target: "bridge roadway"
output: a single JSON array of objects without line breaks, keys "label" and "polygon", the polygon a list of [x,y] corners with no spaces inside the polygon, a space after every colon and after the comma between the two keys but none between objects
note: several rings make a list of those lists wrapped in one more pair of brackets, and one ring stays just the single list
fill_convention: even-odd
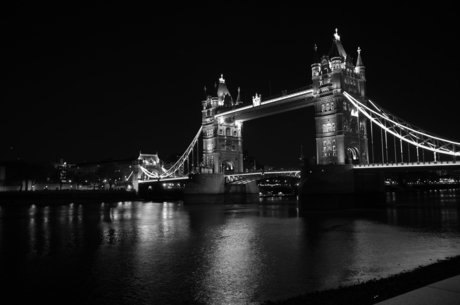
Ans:
[{"label": "bridge roadway", "polygon": [[286,176],[291,177],[300,178],[300,170],[292,170],[288,171],[266,171],[247,173],[238,173],[227,175],[225,175],[225,182],[228,184],[246,184],[258,180],[262,178],[271,177]]},{"label": "bridge roadway", "polygon": [[[265,171],[245,173],[237,173],[224,175],[226,184],[245,184],[259,179],[268,177],[285,176],[291,177],[300,178],[300,170],[289,170],[287,171]],[[174,183],[185,182],[191,179],[188,175],[184,177],[164,178],[156,178],[149,180],[139,180],[139,184],[152,183]]]}]

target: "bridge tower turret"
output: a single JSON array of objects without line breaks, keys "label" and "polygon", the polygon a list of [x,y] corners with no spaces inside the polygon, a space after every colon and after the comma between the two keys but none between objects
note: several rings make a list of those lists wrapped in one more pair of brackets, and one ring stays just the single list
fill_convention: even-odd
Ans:
[{"label": "bridge tower turret", "polygon": [[231,117],[218,115],[221,113],[230,110],[241,102],[240,97],[240,92],[238,87],[238,96],[236,102],[234,102],[226,85],[222,74],[220,77],[215,96],[208,95],[202,103],[203,149],[203,171],[209,173],[235,173],[243,171],[242,125],[242,122],[237,121]]},{"label": "bridge tower turret", "polygon": [[316,95],[319,87],[320,74],[321,68],[321,64],[317,54],[317,47],[315,44],[314,49],[314,53],[313,62],[311,66],[312,72],[312,77],[313,87],[315,91],[312,93]]},{"label": "bridge tower turret", "polygon": [[327,56],[322,56],[320,63],[312,63],[312,71],[313,93],[315,99],[316,139],[318,164],[368,164],[368,155],[366,117],[360,114],[345,97],[342,93],[345,91],[365,103],[365,83],[364,68],[359,52],[356,68],[353,64],[351,57],[346,53],[336,29],[332,45]]},{"label": "bridge tower turret", "polygon": [[366,96],[366,88],[365,67],[362,61],[361,54],[360,56],[361,50],[358,46],[358,56],[356,65],[355,70],[356,73],[360,75],[360,77],[358,81],[358,89],[360,93],[362,98],[365,98]]}]

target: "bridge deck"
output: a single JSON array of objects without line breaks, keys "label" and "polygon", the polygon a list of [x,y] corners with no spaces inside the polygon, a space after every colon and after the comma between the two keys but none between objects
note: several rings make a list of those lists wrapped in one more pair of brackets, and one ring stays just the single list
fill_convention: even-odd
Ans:
[{"label": "bridge deck", "polygon": [[388,170],[386,169],[395,170],[408,169],[415,170],[419,170],[430,169],[434,170],[445,169],[460,169],[460,162],[452,161],[440,161],[436,162],[432,161],[433,162],[408,162],[398,163],[368,164],[364,164],[354,165],[353,168],[355,170],[366,170],[371,169]]}]

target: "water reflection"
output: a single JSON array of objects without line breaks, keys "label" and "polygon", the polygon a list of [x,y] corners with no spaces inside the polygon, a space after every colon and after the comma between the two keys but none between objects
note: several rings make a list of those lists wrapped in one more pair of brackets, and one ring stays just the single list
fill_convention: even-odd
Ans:
[{"label": "water reflection", "polygon": [[29,296],[34,296],[34,302],[89,303],[161,303],[181,303],[192,300],[204,303],[232,304],[258,302],[268,299],[282,299],[310,291],[335,287],[396,273],[451,256],[460,254],[460,221],[459,192],[447,190],[407,193],[387,193],[387,208],[332,211],[311,211],[299,215],[295,202],[266,200],[253,204],[185,206],[180,202],[129,202],[57,205],[0,206],[0,271],[5,291],[24,303],[30,302]]}]

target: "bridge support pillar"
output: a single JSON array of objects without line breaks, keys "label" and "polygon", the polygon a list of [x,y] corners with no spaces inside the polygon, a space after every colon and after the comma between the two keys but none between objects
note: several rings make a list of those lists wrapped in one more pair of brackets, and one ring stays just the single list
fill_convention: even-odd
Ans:
[{"label": "bridge support pillar", "polygon": [[135,193],[137,196],[139,193],[139,176],[138,178],[139,172],[139,165],[140,164],[137,163],[133,164],[132,182],[132,186]]},{"label": "bridge support pillar", "polygon": [[306,165],[301,168],[301,182],[299,192],[300,195],[313,194],[342,194],[353,193],[355,192],[354,181],[353,165]]},{"label": "bridge support pillar", "polygon": [[184,204],[210,204],[233,203],[244,203],[256,201],[259,197],[259,188],[255,181],[246,184],[232,185],[231,184],[225,185],[225,176],[222,174],[197,174],[192,177],[191,181],[186,184],[184,191]]},{"label": "bridge support pillar", "polygon": [[225,186],[225,203],[244,203],[257,202],[259,198],[259,188],[255,180],[246,184],[230,184]]},{"label": "bridge support pillar", "polygon": [[[360,203],[360,199],[364,193],[368,194],[385,192],[384,177],[383,173],[377,172],[358,172],[353,169],[353,165],[306,165],[301,168],[301,182],[299,188],[299,207],[310,209],[329,209],[348,208],[353,207]],[[363,204],[373,201],[367,199]]]}]

